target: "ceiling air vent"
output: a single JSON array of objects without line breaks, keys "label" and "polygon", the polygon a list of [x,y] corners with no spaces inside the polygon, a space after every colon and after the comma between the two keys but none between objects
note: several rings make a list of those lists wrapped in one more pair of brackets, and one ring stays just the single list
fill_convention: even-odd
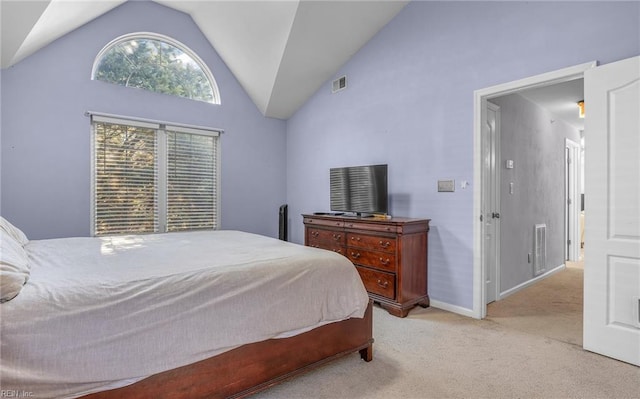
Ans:
[{"label": "ceiling air vent", "polygon": [[335,93],[346,88],[346,76],[342,76],[332,82],[332,93]]}]

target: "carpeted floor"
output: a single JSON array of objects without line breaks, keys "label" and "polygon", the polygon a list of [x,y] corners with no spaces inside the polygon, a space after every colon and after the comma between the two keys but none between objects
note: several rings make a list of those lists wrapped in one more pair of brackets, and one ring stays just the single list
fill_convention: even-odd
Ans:
[{"label": "carpeted floor", "polygon": [[557,340],[582,347],[583,309],[583,262],[567,262],[566,268],[545,279],[502,300],[491,303],[487,308],[487,319],[507,327]]},{"label": "carpeted floor", "polygon": [[[433,308],[415,308],[406,319],[394,318],[378,307],[374,308],[374,360],[367,364],[354,354],[253,396],[258,399],[315,398],[550,398],[640,398],[640,368],[585,351],[581,347],[582,333],[581,280],[579,267],[569,267],[539,283],[490,306],[488,319],[477,320]],[[554,295],[564,291],[566,296]]]}]

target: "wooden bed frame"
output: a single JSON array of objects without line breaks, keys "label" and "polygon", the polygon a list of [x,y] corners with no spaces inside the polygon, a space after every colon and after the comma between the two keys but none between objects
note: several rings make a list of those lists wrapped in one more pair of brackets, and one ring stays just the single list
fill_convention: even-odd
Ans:
[{"label": "wooden bed frame", "polygon": [[322,326],[302,334],[287,338],[269,340],[245,345],[211,358],[195,363],[153,375],[136,383],[124,387],[83,396],[84,399],[147,398],[177,399],[208,398],[242,398],[268,388],[294,376],[311,370],[333,360],[358,351],[365,361],[371,361],[373,356],[372,315],[372,305],[371,300],[362,319],[353,318]]}]

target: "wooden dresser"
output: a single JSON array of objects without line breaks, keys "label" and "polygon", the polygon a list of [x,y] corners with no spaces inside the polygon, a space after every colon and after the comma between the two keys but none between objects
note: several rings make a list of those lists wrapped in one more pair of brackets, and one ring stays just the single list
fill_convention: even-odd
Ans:
[{"label": "wooden dresser", "polygon": [[429,299],[427,289],[427,264],[429,219],[392,218],[388,219],[360,218],[353,216],[303,215],[305,228],[305,245],[334,251],[348,257],[355,265],[362,279],[371,299],[395,316],[405,317],[415,305],[429,306]]}]

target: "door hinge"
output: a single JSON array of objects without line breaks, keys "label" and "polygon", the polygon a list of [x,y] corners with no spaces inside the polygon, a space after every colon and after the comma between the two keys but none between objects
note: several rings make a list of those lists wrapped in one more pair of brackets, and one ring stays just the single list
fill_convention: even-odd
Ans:
[{"label": "door hinge", "polygon": [[572,204],[572,200],[569,198],[567,201],[570,206]]},{"label": "door hinge", "polygon": [[569,245],[571,245],[571,243],[572,243],[570,239],[567,241],[568,246]]}]

